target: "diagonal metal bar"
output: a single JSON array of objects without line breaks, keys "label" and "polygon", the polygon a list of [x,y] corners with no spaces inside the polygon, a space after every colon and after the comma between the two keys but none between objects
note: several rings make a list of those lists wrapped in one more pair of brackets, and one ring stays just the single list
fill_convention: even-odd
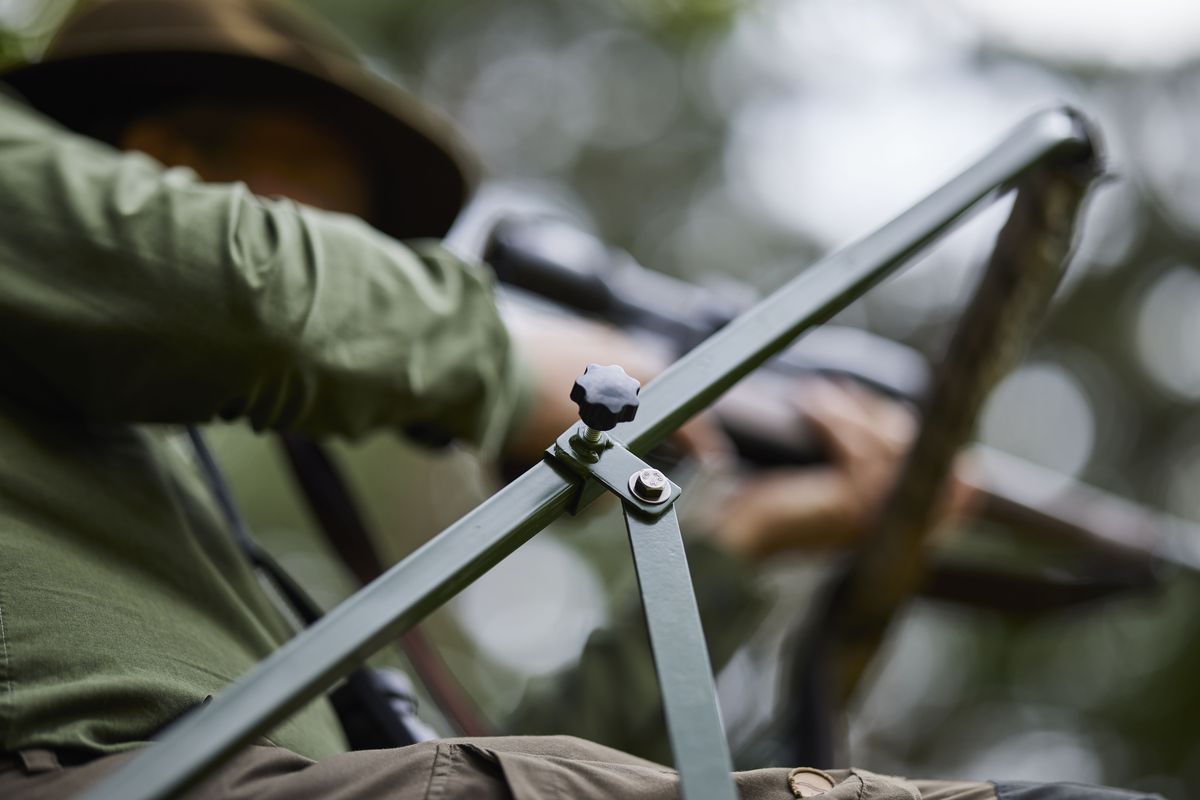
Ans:
[{"label": "diagonal metal bar", "polygon": [[977,210],[979,201],[1008,190],[1023,173],[1041,163],[1067,164],[1090,161],[1094,157],[1092,137],[1083,116],[1063,107],[1033,115],[1016,127],[1001,143],[972,166],[871,235],[826,258],[787,283],[675,363],[643,390],[636,420],[618,426],[614,432],[634,453],[642,454],[733,385],[814,325],[824,322]]},{"label": "diagonal metal bar", "polygon": [[679,774],[683,800],[735,800],[737,794],[732,778],[732,762],[720,715],[705,639],[688,567],[675,507],[656,519],[648,519],[635,508],[625,505],[625,520],[640,590],[672,751]]},{"label": "diagonal metal bar", "polygon": [[[88,800],[150,800],[169,796],[193,784],[239,749],[329,688],[355,665],[462,589],[567,510],[580,480],[564,468],[543,461],[263,661],[213,701],[166,731],[164,738],[83,795]],[[959,222],[980,201],[1038,163],[1082,161],[1091,157],[1092,145],[1084,121],[1072,111],[1059,108],[1027,119],[980,161],[875,233],[810,268],[692,351],[643,390],[638,418],[615,431],[636,454],[643,454],[725,390],[803,332],[829,318]]]}]

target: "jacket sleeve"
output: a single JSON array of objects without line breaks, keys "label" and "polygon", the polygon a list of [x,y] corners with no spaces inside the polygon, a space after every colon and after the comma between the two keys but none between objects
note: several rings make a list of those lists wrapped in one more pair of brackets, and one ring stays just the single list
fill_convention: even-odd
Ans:
[{"label": "jacket sleeve", "polygon": [[248,419],[255,428],[353,436],[378,427],[430,430],[495,448],[522,393],[508,338],[494,306],[488,271],[462,261],[431,243],[404,246],[352,218],[252,195],[243,184],[203,184],[189,170],[164,170],[158,163],[67,132],[12,100],[0,95],[0,344],[7,366],[0,390],[97,421],[202,422],[215,417]]}]

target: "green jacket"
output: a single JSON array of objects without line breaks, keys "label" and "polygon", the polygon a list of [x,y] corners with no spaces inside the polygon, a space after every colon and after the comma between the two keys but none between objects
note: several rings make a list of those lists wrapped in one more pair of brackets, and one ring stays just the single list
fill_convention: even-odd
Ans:
[{"label": "green jacket", "polygon": [[[490,450],[499,446],[522,395],[522,383],[492,299],[488,273],[430,244],[404,247],[354,219],[253,196],[242,185],[206,185],[191,174],[72,135],[0,94],[0,342],[5,366],[0,381],[0,749],[81,747],[110,752],[133,747],[249,669],[290,635],[230,537],[173,425],[239,419],[258,429],[289,429],[314,435],[355,437],[368,431],[432,427]],[[340,730],[323,700],[272,732],[271,740],[304,755],[320,757],[342,749]]]}]

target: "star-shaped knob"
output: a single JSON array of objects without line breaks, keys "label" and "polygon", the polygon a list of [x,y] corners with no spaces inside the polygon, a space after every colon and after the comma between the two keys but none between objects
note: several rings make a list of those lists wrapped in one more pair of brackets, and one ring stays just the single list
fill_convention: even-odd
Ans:
[{"label": "star-shaped knob", "polygon": [[619,422],[632,421],[635,417],[639,402],[640,383],[625,372],[619,365],[603,366],[590,363],[583,374],[575,382],[569,397],[579,406],[580,417],[586,426],[596,431],[611,431]]}]

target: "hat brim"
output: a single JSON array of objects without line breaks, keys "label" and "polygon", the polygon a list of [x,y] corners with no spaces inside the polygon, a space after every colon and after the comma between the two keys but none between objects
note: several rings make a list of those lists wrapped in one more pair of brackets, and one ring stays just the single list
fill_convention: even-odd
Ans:
[{"label": "hat brim", "polygon": [[36,109],[76,131],[110,141],[131,118],[159,108],[198,98],[295,103],[335,125],[362,155],[373,189],[373,211],[368,222],[395,238],[443,237],[468,200],[476,180],[473,161],[451,130],[401,91],[355,66],[332,76],[314,74],[298,67],[240,53],[145,51],[74,56],[25,65],[0,75]]}]

